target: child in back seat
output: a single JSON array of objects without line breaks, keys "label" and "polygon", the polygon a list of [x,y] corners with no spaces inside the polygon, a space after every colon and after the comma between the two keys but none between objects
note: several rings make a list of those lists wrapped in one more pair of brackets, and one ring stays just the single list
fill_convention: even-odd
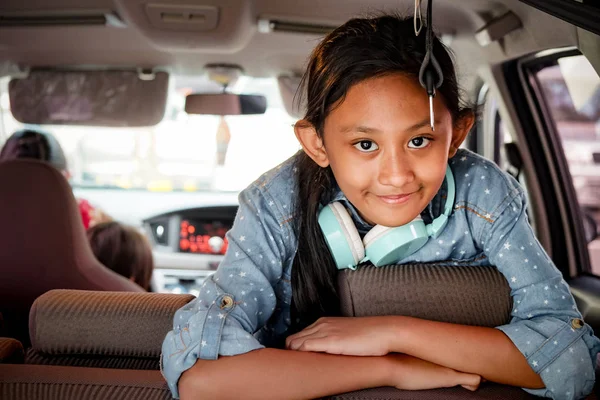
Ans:
[{"label": "child in back seat", "polygon": [[[426,52],[425,35],[415,36],[412,20],[389,15],[376,18],[350,20],[327,36],[312,52],[304,78],[307,100],[306,116],[295,124],[295,133],[303,149],[287,161],[262,176],[239,195],[240,206],[233,228],[228,232],[229,248],[216,273],[206,280],[197,299],[180,309],[162,347],[162,369],[174,397],[191,398],[278,398],[310,398],[378,386],[393,386],[403,389],[425,389],[459,385],[475,391],[482,379],[522,387],[533,394],[555,398],[580,398],[591,393],[600,341],[584,322],[564,279],[535,237],[526,217],[526,194],[516,181],[489,161],[460,147],[474,122],[474,111],[460,97],[453,62],[447,48],[435,37],[432,51],[445,77],[434,100],[435,130],[431,128],[428,96],[417,78]],[[514,305],[511,322],[495,329],[437,322],[401,316],[339,318],[336,271],[368,261],[376,265],[449,261],[453,263],[496,266],[509,283]],[[284,349],[272,348],[285,339]],[[274,151],[265,142],[265,151]]]}]

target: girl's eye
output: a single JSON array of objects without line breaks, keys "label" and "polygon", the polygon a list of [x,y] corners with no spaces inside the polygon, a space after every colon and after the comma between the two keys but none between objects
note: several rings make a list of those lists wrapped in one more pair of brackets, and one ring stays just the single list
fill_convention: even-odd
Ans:
[{"label": "girl's eye", "polygon": [[409,142],[409,148],[423,148],[427,146],[431,140],[425,137],[416,137]]},{"label": "girl's eye", "polygon": [[378,149],[378,146],[372,141],[368,140],[364,140],[355,144],[354,147],[358,149],[359,151],[364,152],[372,152]]}]

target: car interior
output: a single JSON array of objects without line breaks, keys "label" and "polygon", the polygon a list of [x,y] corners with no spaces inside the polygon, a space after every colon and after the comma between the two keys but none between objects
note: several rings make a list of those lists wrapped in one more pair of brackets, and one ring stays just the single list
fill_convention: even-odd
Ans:
[{"label": "car interior", "polygon": [[[298,93],[307,58],[322,37],[350,18],[388,12],[413,15],[421,0],[103,0],[3,0],[0,4],[0,147],[18,129],[41,129],[54,135],[64,152],[68,171],[60,171],[44,162],[27,160],[0,161],[0,399],[53,398],[168,399],[172,398],[160,370],[161,342],[172,327],[173,313],[196,297],[204,280],[216,270],[227,249],[226,232],[231,228],[237,211],[239,192],[268,170],[286,160],[300,149],[292,124],[303,116],[304,106]],[[600,333],[600,5],[592,0],[434,0],[433,28],[454,55],[459,82],[466,98],[478,105],[478,119],[463,146],[496,163],[524,186],[529,200],[528,215],[537,237],[563,275],[587,324]],[[509,321],[513,307],[508,283],[496,269],[465,265],[413,264],[391,269],[369,268],[338,273],[341,309],[344,316],[401,315],[493,328]],[[92,252],[78,206],[83,198],[103,215],[132,227],[144,235],[151,247],[154,267],[149,291],[101,264]],[[522,389],[488,382],[472,393],[460,387],[414,392],[380,388],[335,395],[331,399],[533,398]]]}]

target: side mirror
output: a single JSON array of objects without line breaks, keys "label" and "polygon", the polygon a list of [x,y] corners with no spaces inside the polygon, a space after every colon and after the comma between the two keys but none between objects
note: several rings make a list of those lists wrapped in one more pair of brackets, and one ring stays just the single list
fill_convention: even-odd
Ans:
[{"label": "side mirror", "polygon": [[586,242],[589,243],[593,241],[599,237],[598,226],[596,221],[589,211],[583,210],[582,213],[582,217],[584,229],[585,234]]}]

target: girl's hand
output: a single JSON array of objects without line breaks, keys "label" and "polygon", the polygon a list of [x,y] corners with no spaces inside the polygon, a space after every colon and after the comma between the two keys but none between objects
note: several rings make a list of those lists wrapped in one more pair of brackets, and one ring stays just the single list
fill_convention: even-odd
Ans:
[{"label": "girl's hand", "polygon": [[392,353],[384,357],[391,363],[390,372],[389,385],[402,390],[419,390],[454,387],[459,385],[466,389],[473,391],[477,390],[480,384],[484,380],[478,375],[461,372],[448,368],[417,358],[402,354]]},{"label": "girl's hand", "polygon": [[393,337],[393,325],[386,321],[386,317],[325,317],[320,319],[300,332],[290,336],[286,340],[286,348],[291,350],[321,352],[332,354],[362,356],[379,356],[388,354]]}]

